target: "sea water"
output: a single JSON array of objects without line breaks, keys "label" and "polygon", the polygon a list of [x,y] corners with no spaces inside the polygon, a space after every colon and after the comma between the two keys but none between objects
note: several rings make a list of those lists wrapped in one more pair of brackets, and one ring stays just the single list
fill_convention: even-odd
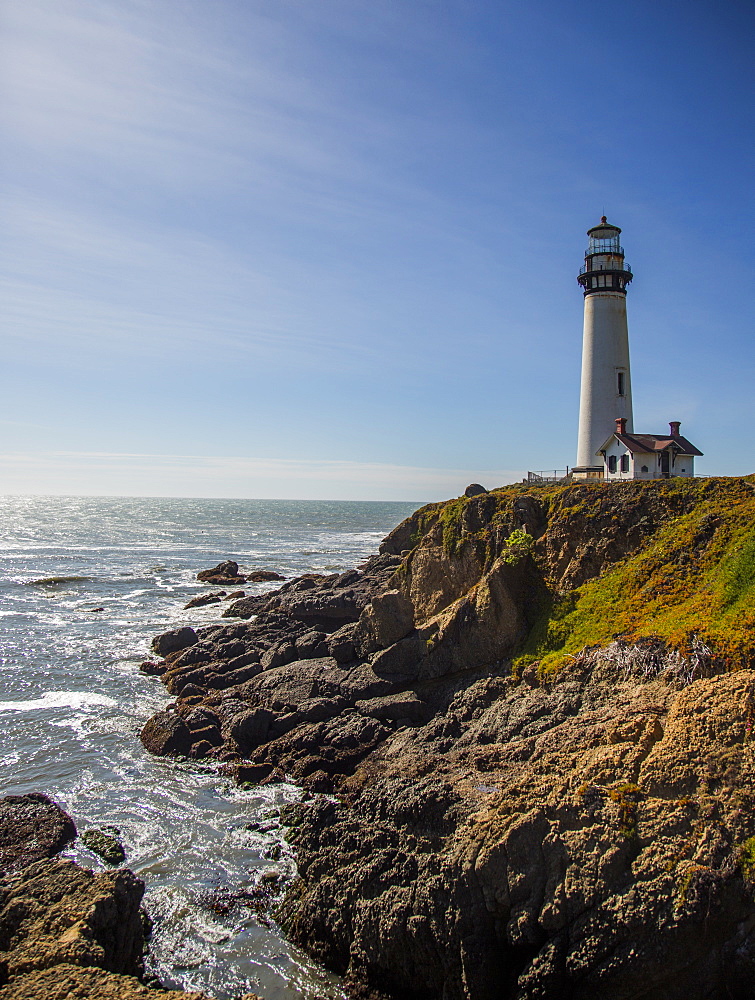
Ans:
[{"label": "sea water", "polygon": [[[158,680],[138,672],[153,636],[172,627],[235,621],[219,617],[226,604],[183,611],[188,600],[209,588],[196,582],[196,573],[230,557],[244,569],[271,569],[290,577],[306,572],[331,573],[350,569],[377,550],[378,542],[419,503],[44,497],[0,497],[0,786],[1,794],[48,793],[72,815],[81,833],[89,827],[115,826],[126,850],[126,864],[146,882],[145,907],[155,923],[146,967],[168,985],[203,991],[222,1000],[253,990],[267,1000],[335,1000],[343,995],[336,978],[320,969],[282,937],[270,914],[250,903],[265,874],[278,873],[284,882],[295,874],[295,857],[284,841],[276,818],[281,805],[299,798],[299,789],[285,784],[241,790],[204,763],[153,758],[141,747],[139,732],[147,718],[172,700]],[[108,866],[78,842],[64,853],[96,871]],[[243,585],[247,595],[270,589],[269,585]]]}]

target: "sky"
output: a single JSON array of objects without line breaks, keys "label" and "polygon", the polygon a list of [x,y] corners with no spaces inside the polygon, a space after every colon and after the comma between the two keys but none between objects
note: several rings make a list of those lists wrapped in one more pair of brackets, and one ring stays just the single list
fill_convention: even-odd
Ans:
[{"label": "sky", "polygon": [[752,434],[741,434],[753,412],[753,39],[755,8],[750,2],[692,0],[603,5],[533,0],[5,0],[0,18],[0,191],[3,219],[0,348],[0,493],[433,500],[459,495],[470,481],[494,488],[528,472],[575,464],[583,301],[576,277],[587,245],[585,231],[604,215],[618,226],[635,277],[628,296],[635,430],[661,434],[672,419],[703,453],[697,473],[732,476],[755,471]]}]

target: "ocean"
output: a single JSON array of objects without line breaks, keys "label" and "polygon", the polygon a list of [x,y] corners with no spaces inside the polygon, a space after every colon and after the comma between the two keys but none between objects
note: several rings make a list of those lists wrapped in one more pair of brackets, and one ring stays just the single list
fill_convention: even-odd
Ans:
[{"label": "ocean", "polygon": [[[295,874],[295,859],[276,822],[280,805],[298,798],[300,790],[288,784],[241,790],[204,763],[157,759],[145,753],[137,736],[147,718],[172,700],[158,680],[138,672],[153,636],[179,624],[203,625],[217,621],[225,605],[182,611],[189,599],[209,589],[195,580],[196,573],[230,557],[244,569],[271,569],[290,577],[306,572],[332,573],[349,569],[377,550],[380,539],[421,504],[388,502],[326,502],[150,498],[0,497],[0,787],[3,795],[39,791],[49,794],[73,816],[80,833],[94,826],[116,826],[126,850],[126,864],[146,882],[145,907],[155,923],[146,968],[169,986],[201,990],[221,1000],[254,990],[265,1000],[338,1000],[343,994],[338,981],[283,939],[270,915],[231,898],[238,889],[251,895],[263,876],[277,871],[285,880]],[[64,854],[97,871],[108,866],[78,842]],[[275,585],[246,585],[246,594],[262,592]]]}]

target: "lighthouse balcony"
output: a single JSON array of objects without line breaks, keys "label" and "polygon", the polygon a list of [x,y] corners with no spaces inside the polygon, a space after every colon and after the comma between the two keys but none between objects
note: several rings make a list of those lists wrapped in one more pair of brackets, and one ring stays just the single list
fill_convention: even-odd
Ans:
[{"label": "lighthouse balcony", "polygon": [[589,274],[587,273],[607,272],[625,274],[632,274],[631,267],[628,263],[622,261],[613,263],[606,264],[595,262],[586,263],[579,269],[579,275]]}]

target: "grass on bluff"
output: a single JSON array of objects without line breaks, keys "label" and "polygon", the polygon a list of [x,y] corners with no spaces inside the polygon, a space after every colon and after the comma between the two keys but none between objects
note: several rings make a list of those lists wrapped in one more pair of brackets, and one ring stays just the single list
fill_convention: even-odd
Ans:
[{"label": "grass on bluff", "polygon": [[[556,672],[584,647],[609,644],[617,635],[630,642],[654,636],[685,653],[695,635],[733,667],[755,659],[755,490],[743,480],[713,481],[682,482],[670,480],[667,490],[699,491],[699,500],[687,514],[666,521],[639,552],[565,596],[550,595],[515,665],[515,670],[538,660],[540,674]],[[723,484],[720,490],[710,486],[716,482]]]}]

